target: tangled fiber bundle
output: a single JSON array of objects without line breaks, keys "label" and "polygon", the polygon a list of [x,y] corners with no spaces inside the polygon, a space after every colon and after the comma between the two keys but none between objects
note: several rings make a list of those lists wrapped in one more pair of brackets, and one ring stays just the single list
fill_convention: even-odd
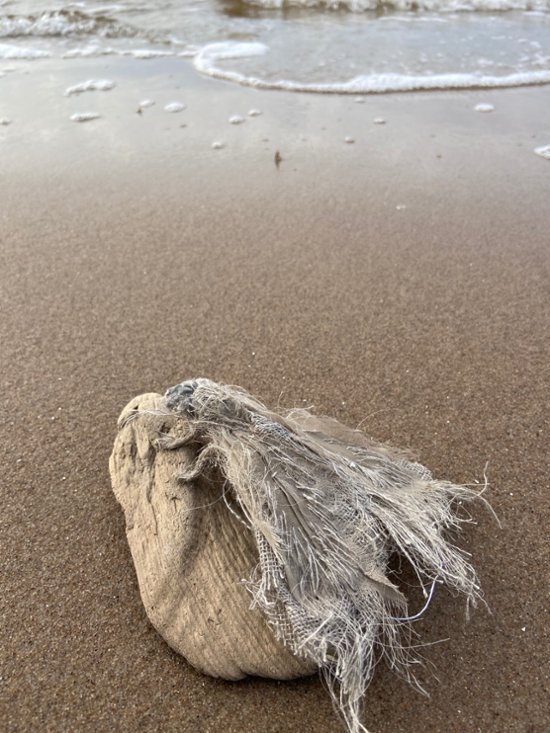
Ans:
[{"label": "tangled fiber bundle", "polygon": [[394,450],[372,442],[362,434],[328,418],[319,418],[302,409],[279,415],[239,388],[221,385],[202,378],[181,383],[166,392],[164,403],[168,414],[185,419],[187,433],[166,448],[194,445],[197,460],[179,479],[189,481],[215,467],[225,478],[224,497],[228,508],[239,517],[254,535],[259,557],[259,566],[247,582],[255,606],[262,611],[279,639],[297,656],[315,664],[325,676],[335,703],[351,733],[366,732],[360,720],[362,698],[378,660],[383,657],[392,668],[414,682],[410,667],[417,660],[410,644],[411,624],[405,597],[389,577],[388,562],[394,553],[407,559],[424,586],[439,581],[464,594],[473,605],[480,595],[476,575],[465,554],[445,538],[446,529],[458,529],[468,518],[459,518],[455,506],[476,496],[470,489],[434,479],[427,469]]}]

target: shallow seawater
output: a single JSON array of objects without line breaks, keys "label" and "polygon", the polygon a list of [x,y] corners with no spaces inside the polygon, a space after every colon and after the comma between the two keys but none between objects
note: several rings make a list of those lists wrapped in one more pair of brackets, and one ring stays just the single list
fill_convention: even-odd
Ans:
[{"label": "shallow seawater", "polygon": [[0,0],[0,75],[3,61],[14,60],[37,63],[44,57],[62,57],[68,65],[77,56],[126,55],[143,60],[162,55],[175,55],[189,60],[199,72],[250,86],[301,91],[360,93],[407,90],[512,86],[550,82],[550,0],[395,0],[389,2],[372,0],[290,0],[137,0],[68,2],[57,0]]}]

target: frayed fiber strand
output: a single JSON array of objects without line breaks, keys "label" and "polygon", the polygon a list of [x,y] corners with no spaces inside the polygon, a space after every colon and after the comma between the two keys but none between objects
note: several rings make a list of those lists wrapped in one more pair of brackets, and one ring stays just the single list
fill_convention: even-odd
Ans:
[{"label": "frayed fiber strand", "polygon": [[316,663],[326,680],[336,707],[351,733],[366,733],[361,720],[361,701],[378,661],[384,658],[390,667],[414,683],[411,667],[418,659],[411,643],[411,623],[418,615],[409,617],[406,598],[389,576],[388,563],[393,555],[401,556],[411,565],[423,586],[431,586],[430,598],[437,581],[463,594],[473,606],[481,595],[476,574],[465,553],[448,541],[448,530],[457,530],[469,518],[460,518],[456,506],[477,496],[471,489],[434,479],[428,470],[397,451],[377,443],[329,418],[319,418],[302,409],[276,414],[241,389],[218,384],[204,378],[183,382],[165,392],[167,413],[187,419],[189,432],[183,441],[197,446],[197,458],[193,468],[180,478],[187,481],[214,466],[224,476],[237,511],[254,536],[260,563],[247,584],[255,605],[264,613],[277,637],[297,655]]}]

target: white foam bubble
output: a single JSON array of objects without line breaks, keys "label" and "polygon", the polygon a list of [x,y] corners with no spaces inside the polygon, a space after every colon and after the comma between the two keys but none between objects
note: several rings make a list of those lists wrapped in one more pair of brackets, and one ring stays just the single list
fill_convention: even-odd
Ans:
[{"label": "white foam bubble", "polygon": [[91,79],[69,87],[65,91],[65,96],[69,96],[82,93],[88,91],[107,91],[113,89],[115,86],[115,82],[107,79]]},{"label": "white foam bubble", "polygon": [[49,57],[50,55],[48,52],[41,50],[28,47],[17,46],[10,44],[2,44],[0,46],[0,58],[7,59],[21,59],[30,60]]},{"label": "white foam bubble", "polygon": [[386,124],[386,119],[382,117],[377,117],[373,119],[373,123],[378,125],[382,125]]},{"label": "white foam bubble", "polygon": [[161,50],[155,49],[133,49],[131,50],[125,50],[120,52],[121,56],[122,55],[130,56],[136,59],[146,60],[155,58],[162,57],[174,56],[176,54],[172,51]]},{"label": "white foam bubble", "polygon": [[256,108],[253,108],[248,111],[248,115],[251,117],[253,117],[262,115],[262,111]]},{"label": "white foam bubble", "polygon": [[539,156],[547,160],[550,160],[550,143],[549,145],[538,147],[534,149],[534,153]]},{"label": "white foam bubble", "polygon": [[78,113],[75,113],[70,117],[71,121],[78,122],[85,122],[100,118],[102,116],[98,113],[94,112],[82,112]]},{"label": "white foam bubble", "polygon": [[346,136],[344,139],[344,142],[348,144],[352,144],[355,143],[355,139],[354,138],[350,136]]},{"label": "white foam bubble", "polygon": [[221,141],[214,141],[211,146],[213,149],[218,150],[223,148],[224,147],[224,143]]},{"label": "white foam bubble", "polygon": [[0,126],[9,126],[12,122],[12,120],[8,118],[0,118]]},{"label": "white foam bubble", "polygon": [[146,99],[139,102],[139,108],[142,109],[150,107],[154,105],[156,103],[152,100],[150,99]]},{"label": "white foam bubble", "polygon": [[170,103],[169,103],[164,106],[164,110],[171,113],[178,113],[182,111],[186,108],[186,105],[180,102],[175,101]]},{"label": "white foam bubble", "polygon": [[228,121],[230,124],[237,125],[241,124],[245,122],[245,118],[239,115],[233,115],[229,117]]},{"label": "white foam bubble", "polygon": [[494,105],[487,103],[478,103],[474,108],[475,111],[485,113],[492,112],[494,109]]},{"label": "white foam bubble", "polygon": [[359,104],[363,104],[365,102],[365,98],[363,97],[355,97],[354,102]]}]

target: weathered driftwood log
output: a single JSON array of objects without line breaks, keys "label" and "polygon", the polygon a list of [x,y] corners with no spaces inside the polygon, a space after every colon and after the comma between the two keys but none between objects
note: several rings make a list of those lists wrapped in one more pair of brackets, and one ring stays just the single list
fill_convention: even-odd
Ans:
[{"label": "weathered driftwood log", "polygon": [[158,442],[162,433],[177,442],[186,424],[158,413],[163,403],[162,395],[151,393],[134,398],[124,409],[119,419],[119,428],[110,462],[112,486],[125,514],[127,537],[136,570],[141,595],[149,620],[171,647],[184,656],[194,667],[212,676],[234,680],[250,675],[288,680],[316,672],[316,665],[296,656],[276,638],[260,609],[250,609],[252,598],[242,581],[248,579],[258,562],[258,553],[253,536],[224,502],[224,484],[214,476],[200,476],[187,484],[175,477],[190,470],[196,457],[192,446],[184,446],[171,450],[163,450]]}]

